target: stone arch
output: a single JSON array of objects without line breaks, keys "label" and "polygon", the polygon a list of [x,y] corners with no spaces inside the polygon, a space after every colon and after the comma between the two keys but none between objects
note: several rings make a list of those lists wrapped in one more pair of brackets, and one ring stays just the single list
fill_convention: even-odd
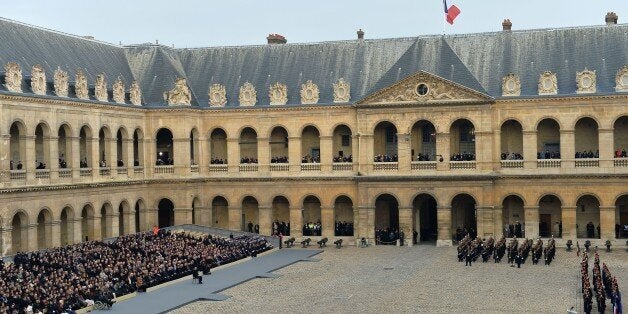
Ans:
[{"label": "stone arch", "polygon": [[239,149],[240,163],[249,163],[258,164],[258,133],[255,128],[251,127],[243,127],[239,133]]},{"label": "stone arch", "polygon": [[53,216],[49,208],[43,207],[39,212],[37,218],[37,239],[38,249],[48,248],[52,247],[52,228]]},{"label": "stone arch", "polygon": [[226,164],[228,155],[227,148],[227,141],[228,135],[224,128],[216,127],[211,130],[209,134],[210,145],[209,146],[211,159],[210,164]]},{"label": "stone arch", "polygon": [[13,170],[26,170],[27,160],[26,151],[26,147],[27,129],[24,123],[21,119],[16,119],[11,122],[9,129],[10,140],[9,141],[10,156],[10,160],[13,164]]},{"label": "stone arch", "polygon": [[156,159],[156,165],[173,165],[175,156],[174,155],[174,134],[169,128],[163,127],[158,129],[155,135]]},{"label": "stone arch", "polygon": [[400,203],[398,197],[390,193],[381,193],[374,200],[375,209],[374,222],[376,241],[377,244],[394,244],[399,236],[399,207]]},{"label": "stone arch", "polygon": [[320,141],[320,130],[314,125],[310,124],[301,128],[300,137],[301,135],[301,163],[320,163],[321,150]]},{"label": "stone arch", "polygon": [[455,237],[458,241],[468,233],[474,239],[477,235],[477,213],[476,209],[478,204],[477,199],[472,193],[460,192],[455,195],[451,200],[451,212],[452,230],[455,230]]},{"label": "stone arch", "polygon": [[508,119],[501,124],[500,131],[500,146],[501,160],[523,159],[523,126],[519,120],[513,119]]},{"label": "stone arch", "polygon": [[128,234],[135,233],[135,216],[130,206],[129,202],[124,198],[120,203],[117,210],[118,216],[118,235],[124,235]]},{"label": "stone arch", "polygon": [[451,160],[460,161],[470,161],[475,160],[476,151],[475,138],[475,125],[469,118],[459,118],[452,122],[449,129],[450,145],[450,152],[452,156]]},{"label": "stone arch", "polygon": [[71,126],[68,123],[64,122],[59,125],[57,132],[57,141],[59,164],[60,169],[68,168],[72,168],[72,155],[72,139],[74,136]]},{"label": "stone arch", "polygon": [[336,123],[332,129],[332,142],[333,148],[332,154],[333,158],[333,162],[353,162],[353,137],[353,131],[349,125],[342,123]]},{"label": "stone arch", "polygon": [[62,209],[60,213],[60,219],[59,217],[60,225],[60,242],[61,246],[71,245],[71,244],[75,243],[76,239],[74,239],[75,229],[77,227],[75,224],[75,216],[74,209],[69,205],[65,205]]},{"label": "stone arch", "polygon": [[88,203],[83,206],[81,212],[81,241],[91,241],[96,240],[97,236],[97,230],[95,230],[95,212],[94,208],[92,204]]},{"label": "stone arch", "polygon": [[269,143],[271,163],[288,163],[289,149],[289,134],[287,129],[283,126],[277,125],[270,130],[269,137]]},{"label": "stone arch", "polygon": [[[525,210],[525,203],[523,198],[516,194],[511,193],[503,197],[501,204],[502,210],[502,218],[503,226],[500,227],[504,236],[510,238],[514,237],[521,238],[530,235],[526,235],[527,224],[532,222],[526,221]],[[548,231],[550,226],[546,226],[539,222],[539,230],[545,227]]]},{"label": "stone arch", "polygon": [[270,126],[270,127],[266,129],[266,135],[261,135],[264,136],[268,135],[269,138],[275,129],[280,128],[284,129],[286,131],[288,138],[290,133],[289,130],[289,128],[284,124],[274,124]]},{"label": "stone arch", "polygon": [[254,196],[248,195],[243,197],[241,201],[242,211],[242,221],[245,226],[243,231],[259,233],[259,223],[259,200]]},{"label": "stone arch", "polygon": [[116,133],[116,167],[125,167],[128,159],[128,154],[126,142],[128,139],[128,132],[124,126],[120,126]]},{"label": "stone arch", "polygon": [[307,194],[302,200],[302,211],[303,231],[303,236],[322,236],[322,218],[321,205],[322,203],[320,197],[314,194]]},{"label": "stone arch", "polygon": [[576,230],[578,238],[600,238],[601,229],[600,220],[600,201],[598,197],[591,193],[587,193],[578,197],[576,203]]},{"label": "stone arch", "polygon": [[278,234],[280,233],[286,236],[290,236],[290,201],[288,197],[280,194],[273,197],[272,200],[272,220],[275,225],[273,229],[273,234]]},{"label": "stone arch", "polygon": [[10,225],[12,229],[11,234],[11,252],[14,254],[18,252],[25,252],[29,250],[29,235],[28,237],[29,220],[28,216],[25,211],[21,210],[17,210],[12,216]]},{"label": "stone arch", "polygon": [[228,209],[229,203],[226,197],[221,195],[218,195],[213,198],[211,203],[212,219],[212,226],[221,228],[225,229],[229,229],[229,216]]},{"label": "stone arch", "polygon": [[[113,208],[110,202],[106,200],[101,207],[100,211],[101,233],[101,238],[104,239],[109,238],[115,236],[114,233],[115,228],[114,227],[114,219],[117,215],[114,214]],[[117,224],[117,218],[116,221]]]},{"label": "stone arch", "polygon": [[411,161],[427,161],[434,160],[436,153],[436,128],[430,120],[425,119],[421,119],[414,122],[409,128],[408,133],[410,134],[411,148]]},{"label": "stone arch", "polygon": [[628,115],[624,114],[616,118],[613,123],[613,131],[614,137],[613,149],[615,158],[628,158]]},{"label": "stone arch", "polygon": [[175,206],[174,202],[170,198],[163,198],[159,199],[157,207],[158,209],[158,227],[161,228],[173,226],[175,222],[175,216],[174,212]]},{"label": "stone arch", "polygon": [[344,194],[340,194],[333,198],[334,202],[333,206],[334,212],[334,236],[354,236],[355,219],[354,214],[354,203],[350,196]]},{"label": "stone arch", "polygon": [[92,158],[92,147],[91,143],[93,136],[91,127],[87,124],[83,124],[79,130],[79,148],[80,168],[91,168],[93,163]]},{"label": "stone arch", "polygon": [[105,167],[110,167],[112,164],[112,150],[110,142],[112,138],[111,130],[107,125],[103,125],[99,130],[98,137],[98,153],[99,163]]},{"label": "stone arch", "polygon": [[616,197],[614,202],[615,208],[614,218],[615,224],[615,236],[617,239],[622,238],[628,238],[628,193],[624,193]]},{"label": "stone arch", "polygon": [[595,119],[585,115],[577,120],[574,126],[574,150],[576,153],[576,158],[599,158],[599,122]]},{"label": "stone arch", "polygon": [[438,222],[437,209],[438,203],[437,199],[433,193],[425,192],[419,192],[412,199],[412,220],[413,232],[416,231],[417,235],[416,240],[413,236],[413,241],[436,241],[438,234]]},{"label": "stone arch", "polygon": [[149,230],[150,226],[148,225],[146,209],[145,203],[144,199],[140,198],[136,200],[134,208],[134,213],[135,231],[138,232]]},{"label": "stone arch", "polygon": [[560,134],[561,126],[557,119],[550,118],[544,118],[537,123],[537,151],[542,159],[560,159],[560,145],[561,147]]},{"label": "stone arch", "polygon": [[41,121],[35,126],[35,154],[34,158],[37,165],[37,169],[50,169],[50,143],[49,139],[51,134],[50,128],[47,122]]},{"label": "stone arch", "polygon": [[200,209],[201,206],[202,208],[202,203],[199,197],[198,196],[194,196],[192,202],[192,207],[191,205],[192,211],[192,224],[204,225],[203,224],[203,219],[201,215],[202,213]]},{"label": "stone arch", "polygon": [[552,236],[557,237],[562,237],[562,207],[564,203],[558,194],[550,193],[545,193],[538,198],[537,202],[539,209],[540,224],[543,223],[549,227],[540,230],[539,235],[542,237],[548,237]]},{"label": "stone arch", "polygon": [[[376,124],[373,130],[373,148],[376,161],[395,161],[398,154],[398,139],[397,137],[398,129],[396,125],[388,120],[384,120]],[[378,156],[382,156],[384,159],[378,159]]]}]

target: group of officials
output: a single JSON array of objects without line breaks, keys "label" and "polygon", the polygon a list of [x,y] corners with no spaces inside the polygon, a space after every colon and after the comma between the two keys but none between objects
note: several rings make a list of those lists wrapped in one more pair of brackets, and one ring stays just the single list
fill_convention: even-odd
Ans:
[{"label": "group of officials", "polygon": [[545,265],[549,265],[554,258],[556,249],[554,238],[549,239],[545,248],[543,242],[540,238],[535,242],[530,239],[524,239],[520,245],[518,239],[514,238],[506,245],[506,238],[502,237],[496,242],[491,236],[487,239],[478,238],[473,239],[467,234],[459,243],[457,250],[458,262],[465,261],[465,266],[470,266],[481,257],[484,263],[488,262],[492,256],[495,263],[499,263],[506,254],[508,263],[513,266],[516,264],[519,269],[531,255],[533,264],[538,264],[543,257]]}]

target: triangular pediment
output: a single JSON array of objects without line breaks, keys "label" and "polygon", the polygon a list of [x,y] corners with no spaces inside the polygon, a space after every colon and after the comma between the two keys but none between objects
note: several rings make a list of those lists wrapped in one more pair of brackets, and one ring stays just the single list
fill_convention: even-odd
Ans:
[{"label": "triangular pediment", "polygon": [[483,103],[491,102],[493,98],[486,94],[469,88],[451,81],[423,71],[419,71],[391,85],[369,95],[358,102],[358,104],[376,105],[387,104],[426,104]]}]

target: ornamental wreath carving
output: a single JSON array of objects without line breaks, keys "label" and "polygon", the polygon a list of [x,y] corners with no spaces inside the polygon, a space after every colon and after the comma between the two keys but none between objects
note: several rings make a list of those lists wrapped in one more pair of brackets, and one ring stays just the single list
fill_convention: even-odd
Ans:
[{"label": "ornamental wreath carving", "polygon": [[343,78],[341,78],[337,81],[338,82],[333,84],[333,88],[334,102],[337,103],[345,103],[350,101],[350,83],[346,82]]},{"label": "ornamental wreath carving", "polygon": [[121,77],[119,75],[112,87],[113,91],[113,98],[114,102],[119,103],[125,103],[125,87]]},{"label": "ornamental wreath carving", "polygon": [[22,85],[21,87],[22,79],[22,73],[19,64],[14,62],[10,62],[5,65],[5,85],[8,91],[13,92],[22,92]]},{"label": "ornamental wreath carving", "polygon": [[546,71],[540,74],[538,85],[538,95],[555,95],[558,91],[556,74],[549,71]]},{"label": "ornamental wreath carving", "polygon": [[191,105],[191,93],[189,89],[185,78],[176,78],[175,85],[173,89],[165,93],[164,94],[166,100],[169,105]]},{"label": "ornamental wreath carving", "polygon": [[67,97],[68,95],[68,74],[59,67],[55,70],[54,77],[54,86],[55,94],[60,97]]},{"label": "ornamental wreath carving", "polygon": [[502,84],[502,95],[505,96],[520,96],[521,90],[521,85],[519,76],[513,73],[509,73],[509,74],[503,77]]},{"label": "ornamental wreath carving", "polygon": [[130,94],[130,102],[134,105],[140,106],[141,104],[141,90],[139,85],[137,81],[134,80],[131,84],[129,92]]},{"label": "ornamental wreath carving", "polygon": [[102,101],[108,101],[107,83],[106,80],[105,75],[106,74],[102,73],[98,75],[97,76],[95,86],[95,96],[97,100]]},{"label": "ornamental wreath carving", "polygon": [[596,71],[591,71],[585,68],[583,71],[577,73],[576,77],[577,89],[576,93],[596,93]]},{"label": "ornamental wreath carving", "polygon": [[621,69],[618,70],[616,77],[616,91],[628,91],[628,66],[624,65]]},{"label": "ornamental wreath carving", "polygon": [[302,84],[300,93],[301,97],[301,103],[304,104],[316,104],[319,100],[319,89],[317,85],[315,84],[310,80],[309,80],[304,84]]},{"label": "ornamental wreath carving", "polygon": [[270,104],[273,105],[285,105],[287,102],[287,87],[286,85],[282,83],[276,82],[276,83],[270,86],[269,92]]},{"label": "ornamental wreath carving", "polygon": [[257,101],[256,96],[256,92],[255,88],[252,83],[246,82],[240,87],[239,94],[239,104],[242,106],[253,106],[255,105]]},{"label": "ornamental wreath carving", "polygon": [[223,85],[219,84],[212,84],[209,89],[208,95],[209,97],[209,101],[211,106],[223,107],[227,102],[226,93],[226,89]]},{"label": "ornamental wreath carving", "polygon": [[34,94],[45,95],[47,87],[46,84],[46,76],[44,68],[38,64],[32,67],[31,76],[31,89]]},{"label": "ornamental wreath carving", "polygon": [[80,99],[89,99],[88,90],[87,80],[82,70],[78,69],[76,73],[76,77],[75,88],[76,97]]}]

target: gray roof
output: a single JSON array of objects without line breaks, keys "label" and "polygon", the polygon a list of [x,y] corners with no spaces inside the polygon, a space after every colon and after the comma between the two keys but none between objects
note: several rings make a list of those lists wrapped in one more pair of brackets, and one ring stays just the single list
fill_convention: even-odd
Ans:
[{"label": "gray roof", "polygon": [[315,43],[174,49],[164,46],[147,44],[123,47],[86,39],[0,18],[0,66],[11,61],[19,63],[26,79],[32,66],[39,63],[44,66],[49,82],[58,66],[69,72],[73,81],[76,69],[82,68],[87,75],[89,83],[93,85],[96,75],[102,72],[106,73],[110,89],[116,76],[121,75],[128,86],[133,78],[140,82],[144,102],[149,106],[166,106],[162,94],[171,89],[177,77],[185,77],[192,92],[192,106],[208,107],[208,89],[211,84],[218,83],[227,87],[227,107],[238,106],[239,88],[246,82],[253,83],[257,92],[257,106],[269,106],[268,88],[277,81],[288,85],[288,105],[300,105],[300,85],[311,79],[320,88],[320,104],[333,104],[333,83],[342,78],[351,84],[351,104],[418,71],[425,71],[496,98],[501,98],[501,80],[508,72],[520,75],[522,87],[521,97],[538,97],[537,86],[539,75],[546,70],[557,74],[559,95],[576,94],[576,72],[586,69],[597,71],[597,94],[614,93],[616,71],[628,63],[628,24],[571,28],[497,32],[461,35],[425,36],[406,38],[338,41]]}]

